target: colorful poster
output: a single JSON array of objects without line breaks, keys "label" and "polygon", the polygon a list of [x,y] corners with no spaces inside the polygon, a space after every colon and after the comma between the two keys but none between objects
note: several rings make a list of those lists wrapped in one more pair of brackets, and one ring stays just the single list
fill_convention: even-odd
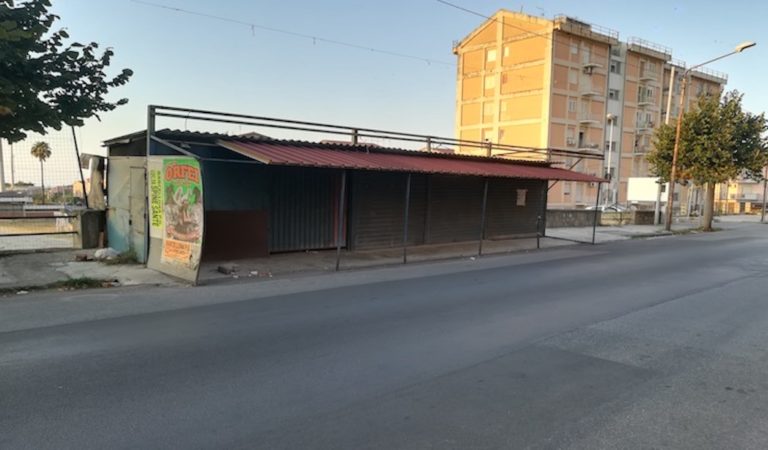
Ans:
[{"label": "colorful poster", "polygon": [[149,196],[150,222],[150,237],[163,239],[164,235],[163,229],[164,203],[164,197],[163,193],[164,189],[162,164],[162,160],[150,159],[148,164]]},{"label": "colorful poster", "polygon": [[199,262],[203,234],[203,213],[201,171],[197,160],[190,158],[164,158],[162,174],[163,188],[163,203],[162,226],[164,233],[161,261],[167,263],[184,265],[191,268],[196,267]]}]

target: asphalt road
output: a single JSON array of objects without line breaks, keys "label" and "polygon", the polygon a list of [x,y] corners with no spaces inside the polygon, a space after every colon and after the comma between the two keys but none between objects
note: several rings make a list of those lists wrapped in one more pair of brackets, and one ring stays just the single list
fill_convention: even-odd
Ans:
[{"label": "asphalt road", "polygon": [[[281,295],[259,293],[263,283],[184,289],[125,290],[107,297],[30,297],[0,304],[0,353],[0,449],[174,448],[339,449],[691,448],[768,448],[768,227],[752,224],[717,233],[579,247],[479,261],[476,265],[436,265],[395,268],[376,279],[345,283],[342,277],[336,286]],[[24,321],[19,308],[38,307],[40,318],[69,304],[87,307],[161,304],[174,303],[173,310],[139,309],[117,314],[71,314],[65,323]]]}]

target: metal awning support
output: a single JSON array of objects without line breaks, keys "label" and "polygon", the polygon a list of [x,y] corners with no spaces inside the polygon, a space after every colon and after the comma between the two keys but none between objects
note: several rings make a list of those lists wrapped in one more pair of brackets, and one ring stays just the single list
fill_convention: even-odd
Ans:
[{"label": "metal awning support", "polygon": [[[571,170],[582,161],[583,158],[578,158],[576,162],[569,167],[568,170]],[[548,191],[556,185],[560,180],[555,180],[555,182],[548,186],[547,191]]]},{"label": "metal awning support", "polygon": [[405,194],[404,211],[403,241],[403,264],[407,264],[407,245],[408,239],[409,217],[410,198],[411,186],[411,182],[412,174],[408,172],[407,177]]},{"label": "metal awning support", "polygon": [[341,245],[344,228],[344,215],[346,191],[347,170],[342,171],[340,194],[339,199],[339,205],[338,218],[336,259],[335,270],[339,271],[340,267],[341,249]]},{"label": "metal awning support", "polygon": [[486,212],[487,206],[488,184],[488,178],[484,178],[484,185],[482,205],[481,216],[480,238],[479,241],[478,256],[482,256],[483,246],[483,241],[485,237],[486,225]]},{"label": "metal awning support", "polygon": [[539,215],[537,218],[537,249],[541,248],[540,247],[540,238],[546,236],[546,215],[547,197],[548,189],[543,188],[549,184],[545,182],[542,183],[541,202],[541,210]]},{"label": "metal awning support", "polygon": [[599,205],[600,195],[602,183],[598,183],[597,190],[595,206],[593,218],[592,240],[591,242],[593,246],[595,243],[596,229],[599,212]]}]

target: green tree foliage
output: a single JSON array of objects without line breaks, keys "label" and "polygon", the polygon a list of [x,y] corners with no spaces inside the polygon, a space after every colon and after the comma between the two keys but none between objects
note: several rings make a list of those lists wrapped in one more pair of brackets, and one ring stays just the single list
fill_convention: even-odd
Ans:
[{"label": "green tree foliage", "polygon": [[[689,181],[708,188],[705,203],[703,229],[711,230],[715,185],[742,176],[761,181],[763,168],[768,164],[768,141],[764,136],[768,126],[764,113],[757,115],[744,111],[742,107],[742,94],[732,91],[719,98],[712,96],[701,96],[692,110],[684,114],[681,123],[681,134],[679,144],[676,177],[678,181]],[[675,126],[665,125],[657,129],[654,139],[654,149],[648,156],[652,173],[669,182],[675,138]]]},{"label": "green tree foliage", "polygon": [[12,142],[23,140],[29,132],[45,133],[46,128],[61,129],[62,125],[81,126],[86,119],[114,109],[128,102],[125,98],[111,103],[104,98],[110,89],[127,83],[133,72],[125,68],[117,76],[111,77],[105,73],[113,55],[111,48],[99,53],[98,43],[81,44],[76,42],[66,43],[69,37],[65,29],[51,30],[58,17],[48,11],[51,5],[49,0],[29,0],[15,5],[13,0],[0,0],[0,137]]},{"label": "green tree foliage", "polygon": [[38,159],[40,163],[41,183],[41,190],[43,201],[45,200],[44,170],[43,164],[51,155],[51,149],[48,143],[44,142],[36,142],[32,147],[30,152],[32,156]]},{"label": "green tree foliage", "polygon": [[[732,91],[724,95],[721,100],[713,96],[701,96],[693,109],[684,114],[681,126],[681,135],[678,152],[677,175],[678,180],[687,180],[699,185],[722,183],[742,175],[758,180],[762,179],[762,170],[768,163],[768,141],[762,136],[768,128],[764,114],[757,115],[744,111],[742,107],[742,94]],[[656,132],[654,138],[654,148],[648,155],[652,173],[666,181],[669,180],[675,137],[675,125],[662,125]]]}]

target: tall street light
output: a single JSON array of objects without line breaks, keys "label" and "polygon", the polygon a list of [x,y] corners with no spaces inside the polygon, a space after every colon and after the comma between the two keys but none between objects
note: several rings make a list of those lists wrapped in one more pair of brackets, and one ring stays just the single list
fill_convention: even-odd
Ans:
[{"label": "tall street light", "polygon": [[737,46],[730,52],[699,64],[693,66],[687,69],[683,72],[678,114],[676,126],[676,131],[670,175],[666,213],[665,222],[665,230],[671,231],[673,204],[676,176],[676,169],[681,131],[681,126],[685,103],[685,99],[688,76],[691,71],[711,63],[741,52],[756,45],[755,42],[748,41],[742,43]]},{"label": "tall street light", "polygon": [[610,200],[610,204],[615,204],[613,181],[612,164],[613,137],[613,133],[615,124],[617,117],[613,114],[608,113],[606,117],[610,124],[610,128],[609,135],[606,173],[605,178],[608,179],[608,184]]}]

